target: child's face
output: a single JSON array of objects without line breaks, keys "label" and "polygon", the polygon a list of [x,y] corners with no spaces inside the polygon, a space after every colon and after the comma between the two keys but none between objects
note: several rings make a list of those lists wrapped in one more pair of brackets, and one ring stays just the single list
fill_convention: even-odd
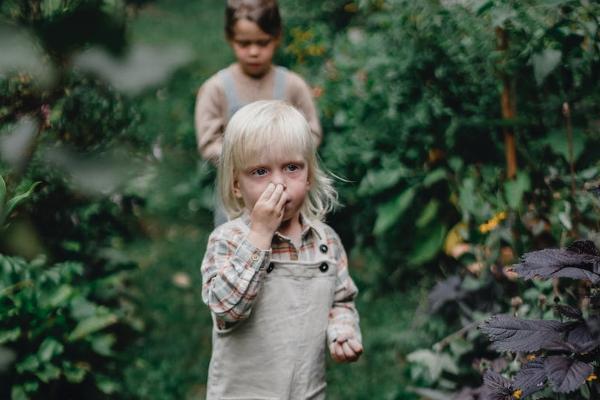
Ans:
[{"label": "child's face", "polygon": [[283,221],[294,220],[298,215],[310,188],[308,173],[308,165],[302,154],[277,156],[270,154],[255,163],[251,163],[247,168],[238,172],[234,184],[234,194],[243,201],[246,209],[251,212],[256,202],[267,187],[269,183],[280,184],[284,185],[284,190],[288,198],[285,207]]},{"label": "child's face", "polygon": [[256,23],[245,19],[241,19],[236,22],[233,28],[233,36],[229,41],[235,54],[236,58],[245,74],[255,77],[260,77],[268,71],[271,65],[274,54],[279,42],[279,38],[276,38],[262,31]]}]

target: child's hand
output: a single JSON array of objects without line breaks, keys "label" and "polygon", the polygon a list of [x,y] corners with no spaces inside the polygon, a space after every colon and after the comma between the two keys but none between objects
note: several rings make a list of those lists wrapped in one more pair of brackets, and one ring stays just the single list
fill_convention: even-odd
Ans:
[{"label": "child's hand", "polygon": [[273,235],[282,222],[285,206],[287,199],[287,194],[284,190],[284,185],[270,183],[255,203],[250,216],[251,220],[251,226],[248,240],[259,248],[266,250],[270,248]]},{"label": "child's hand", "polygon": [[348,337],[341,335],[330,345],[330,352],[332,357],[335,361],[340,363],[347,362],[354,362],[359,358],[363,351],[363,347],[357,340],[352,337]]}]

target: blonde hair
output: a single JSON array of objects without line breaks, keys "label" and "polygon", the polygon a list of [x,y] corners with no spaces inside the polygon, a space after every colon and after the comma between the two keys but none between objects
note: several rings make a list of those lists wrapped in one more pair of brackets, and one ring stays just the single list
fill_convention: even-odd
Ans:
[{"label": "blonde hair", "polygon": [[234,184],[237,174],[251,164],[261,159],[264,154],[287,154],[300,153],[307,163],[310,189],[300,211],[306,218],[321,220],[338,204],[337,193],[334,188],[332,179],[319,167],[316,151],[316,143],[305,117],[296,109],[284,101],[274,100],[262,100],[248,104],[236,112],[229,122],[225,131],[218,171],[218,189],[226,212],[230,218],[239,217],[244,211],[243,200],[234,195]]}]

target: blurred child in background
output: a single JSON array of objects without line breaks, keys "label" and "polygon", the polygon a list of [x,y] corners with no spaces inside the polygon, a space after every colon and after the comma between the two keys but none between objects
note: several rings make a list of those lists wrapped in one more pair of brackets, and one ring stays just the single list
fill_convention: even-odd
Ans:
[{"label": "blurred child in background", "polygon": [[[206,81],[198,91],[195,110],[195,124],[198,149],[203,159],[207,160],[216,165],[221,152],[224,130],[231,116],[241,107],[256,100],[269,99],[285,100],[303,113],[318,144],[321,140],[321,129],[310,88],[300,76],[280,66],[272,65],[273,58],[282,36],[282,24],[277,0],[228,0],[225,15],[225,35],[236,57],[236,62],[221,70]],[[215,212],[215,224],[223,223],[226,219],[221,206],[217,204]]]}]

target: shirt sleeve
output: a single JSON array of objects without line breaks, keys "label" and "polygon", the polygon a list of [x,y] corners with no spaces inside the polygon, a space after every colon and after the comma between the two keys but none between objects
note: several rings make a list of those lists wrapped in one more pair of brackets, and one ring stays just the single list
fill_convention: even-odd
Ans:
[{"label": "shirt sleeve", "polygon": [[291,73],[291,84],[292,92],[291,100],[292,104],[302,112],[305,117],[316,140],[317,146],[322,142],[322,131],[318,116],[317,110],[313,98],[311,90],[307,83],[298,75],[294,73]]},{"label": "shirt sleeve", "polygon": [[223,138],[224,128],[226,124],[226,117],[223,112],[224,95],[221,89],[217,84],[218,76],[213,76],[201,86],[197,94],[195,108],[195,127],[198,150],[202,158],[216,164],[221,152]]},{"label": "shirt sleeve", "polygon": [[271,250],[262,250],[254,246],[242,235],[236,235],[226,229],[216,229],[209,238],[206,252],[201,266],[202,278],[202,298],[216,317],[218,324],[223,322],[230,323],[248,318],[257,295],[260,289],[265,267],[270,261]]},{"label": "shirt sleeve", "polygon": [[337,269],[336,285],[334,297],[334,301],[329,313],[329,321],[327,331],[328,344],[332,343],[341,335],[351,338],[353,338],[362,343],[362,336],[360,331],[359,316],[355,305],[354,300],[358,293],[358,289],[349,274],[347,256],[339,238],[335,235],[337,243],[336,249]]}]

